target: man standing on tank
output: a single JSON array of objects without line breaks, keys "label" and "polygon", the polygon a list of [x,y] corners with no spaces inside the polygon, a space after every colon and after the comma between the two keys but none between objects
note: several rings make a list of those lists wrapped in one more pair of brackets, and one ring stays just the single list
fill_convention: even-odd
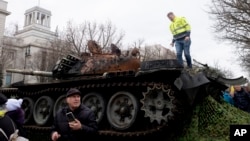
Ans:
[{"label": "man standing on tank", "polygon": [[[67,106],[58,111],[54,119],[54,122],[52,128],[51,139],[54,141],[81,141],[88,136],[94,137],[97,133],[98,128],[95,116],[93,112],[93,111],[81,103],[81,93],[78,89],[72,88],[67,92],[66,97]],[[75,117],[73,121],[69,121],[69,120],[66,114],[70,112],[72,112],[74,117]]]},{"label": "man standing on tank", "polygon": [[167,15],[167,16],[171,22],[170,26],[170,30],[173,35],[173,39],[170,45],[173,47],[175,43],[175,45],[177,57],[178,62],[183,66],[183,58],[182,60],[183,51],[187,64],[188,68],[192,68],[192,64],[190,52],[191,38],[190,40],[191,27],[189,23],[187,21],[185,17],[177,17],[173,12],[169,12]]}]

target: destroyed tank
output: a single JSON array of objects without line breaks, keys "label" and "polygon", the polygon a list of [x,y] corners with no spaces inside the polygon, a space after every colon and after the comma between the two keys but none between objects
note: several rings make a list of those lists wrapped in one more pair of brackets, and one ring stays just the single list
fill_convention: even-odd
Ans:
[{"label": "destroyed tank", "polygon": [[59,60],[51,72],[11,69],[5,70],[10,73],[17,73],[25,75],[32,75],[52,78],[50,82],[14,84],[7,88],[1,88],[1,92],[10,97],[14,95],[24,100],[22,106],[25,111],[25,123],[24,127],[34,136],[39,133],[45,132],[49,132],[55,114],[58,110],[66,105],[65,100],[66,92],[71,88],[77,88],[81,91],[82,103],[94,111],[99,128],[99,135],[108,136],[125,136],[134,137],[151,135],[170,127],[171,128],[185,117],[189,107],[193,105],[197,96],[201,93],[209,94],[219,98],[222,90],[226,89],[228,85],[238,84],[247,82],[245,78],[241,77],[234,79],[227,79],[218,74],[213,71],[206,65],[199,63],[191,69],[185,68],[178,63],[176,59],[157,60],[149,61],[140,61],[138,49],[133,49],[126,55],[121,54],[121,51],[113,44],[111,45],[112,53],[103,53],[95,41],[89,41],[88,46],[91,53],[85,53],[80,57],[69,55]]}]

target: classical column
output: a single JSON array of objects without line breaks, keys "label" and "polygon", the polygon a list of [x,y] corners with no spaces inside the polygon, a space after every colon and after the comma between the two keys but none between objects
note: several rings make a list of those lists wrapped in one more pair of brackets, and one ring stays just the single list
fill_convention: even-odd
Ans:
[{"label": "classical column", "polygon": [[42,14],[43,13],[39,12],[39,24],[42,24]]},{"label": "classical column", "polygon": [[49,16],[45,15],[45,26],[48,27],[48,17]]},{"label": "classical column", "polygon": [[28,25],[27,24],[27,15],[25,15],[24,26]]},{"label": "classical column", "polygon": [[48,27],[50,28],[51,17],[49,15],[48,18]]},{"label": "classical column", "polygon": [[37,14],[39,13],[37,11],[33,12],[35,13],[35,17],[34,17],[36,25],[38,22],[37,17],[39,16]]}]

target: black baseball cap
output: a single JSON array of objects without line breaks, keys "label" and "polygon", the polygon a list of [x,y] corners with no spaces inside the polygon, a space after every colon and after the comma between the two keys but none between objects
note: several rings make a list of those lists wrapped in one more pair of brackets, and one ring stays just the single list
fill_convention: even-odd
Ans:
[{"label": "black baseball cap", "polygon": [[81,95],[81,93],[78,89],[74,88],[72,88],[67,92],[66,97],[68,97],[74,95]]}]

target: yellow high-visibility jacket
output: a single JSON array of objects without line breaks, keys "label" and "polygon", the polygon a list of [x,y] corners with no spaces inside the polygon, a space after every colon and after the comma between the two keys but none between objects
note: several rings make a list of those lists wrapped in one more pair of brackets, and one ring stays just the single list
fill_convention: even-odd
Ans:
[{"label": "yellow high-visibility jacket", "polygon": [[170,25],[170,30],[173,35],[173,43],[176,40],[181,39],[187,36],[190,36],[191,27],[190,24],[186,21],[185,17],[175,17],[171,24]]},{"label": "yellow high-visibility jacket", "polygon": [[234,86],[230,86],[229,92],[232,96],[235,92]]}]

